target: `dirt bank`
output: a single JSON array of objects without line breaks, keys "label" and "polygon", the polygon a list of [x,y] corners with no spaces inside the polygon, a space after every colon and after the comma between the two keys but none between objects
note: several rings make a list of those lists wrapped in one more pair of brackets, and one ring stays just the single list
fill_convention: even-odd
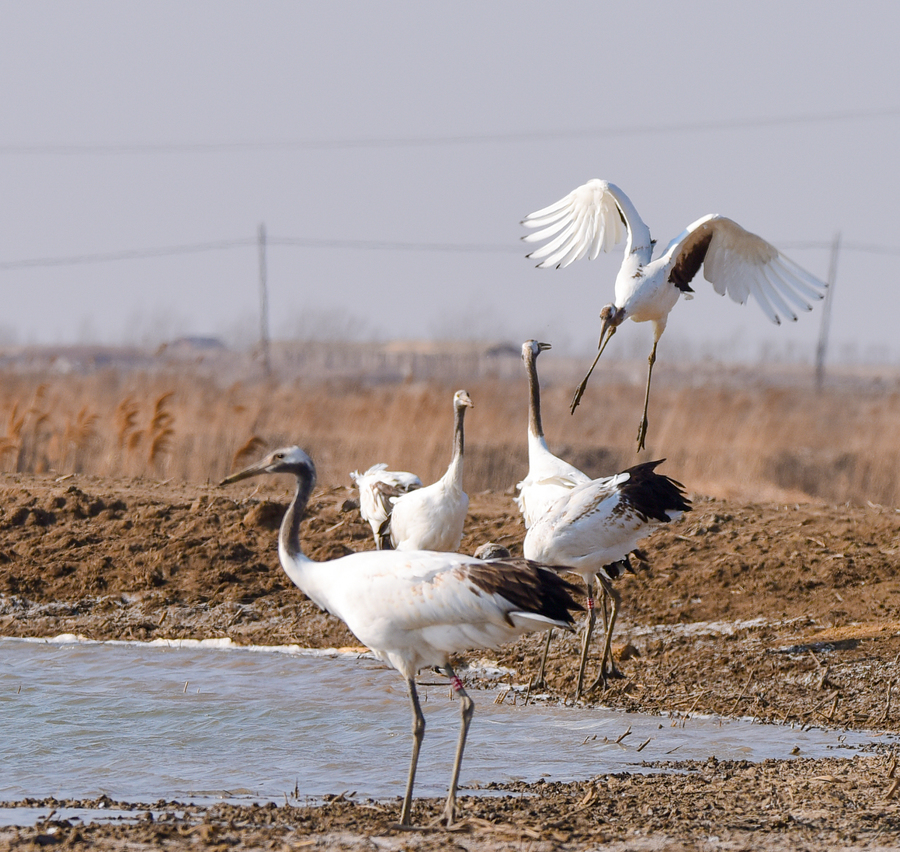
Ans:
[{"label": "dirt bank", "polygon": [[[587,701],[633,710],[746,715],[767,720],[900,732],[900,583],[896,578],[900,516],[890,508],[726,503],[695,496],[695,510],[648,541],[649,571],[622,579],[623,608],[615,645],[625,678],[587,696]],[[306,601],[278,568],[274,536],[288,494],[286,482],[226,489],[148,482],[10,475],[0,481],[0,636],[46,636],[69,632],[100,639],[230,636],[237,643],[355,646],[344,626]],[[667,767],[663,776],[604,778],[577,785],[535,785],[500,799],[466,799],[468,820],[458,833],[399,833],[387,827],[397,817],[389,803],[336,802],[325,807],[223,809],[132,826],[50,827],[0,831],[0,849],[39,844],[95,843],[109,848],[194,847],[199,843],[267,848],[303,845],[353,849],[372,848],[368,835],[383,836],[382,848],[584,848],[709,849],[714,835],[725,848],[825,849],[893,847],[900,841],[890,754],[815,762],[802,760],[755,766],[740,764]],[[373,546],[348,488],[315,493],[303,531],[307,554],[322,559]],[[493,539],[520,551],[523,531],[509,494],[473,494],[463,551]],[[562,636],[554,642],[548,679],[552,696],[565,698],[572,688],[576,639]],[[529,637],[496,653],[497,661],[517,672],[510,683],[527,684],[537,666],[541,637]],[[417,818],[425,822],[438,804],[426,801]]]}]

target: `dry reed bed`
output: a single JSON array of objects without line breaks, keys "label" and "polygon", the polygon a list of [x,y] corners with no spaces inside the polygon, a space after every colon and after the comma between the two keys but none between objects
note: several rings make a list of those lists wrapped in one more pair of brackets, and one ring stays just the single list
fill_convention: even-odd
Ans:
[{"label": "dry reed bed", "polygon": [[[0,372],[0,468],[4,471],[78,473],[100,476],[139,476],[200,482],[215,481],[269,447],[295,442],[304,445],[318,461],[321,485],[348,484],[348,472],[381,461],[417,472],[427,482],[441,475],[450,457],[453,390],[466,386],[476,405],[466,418],[467,451],[466,486],[471,491],[510,489],[527,469],[525,438],[527,399],[524,372],[517,379],[365,385],[359,382],[247,381],[226,386],[189,370],[155,374],[111,369],[86,375],[23,375]],[[647,458],[667,457],[664,471],[683,481],[692,492],[739,499],[799,500],[806,496],[832,501],[900,505],[898,429],[900,425],[900,391],[852,383],[818,394],[805,386],[736,380],[696,385],[658,368],[651,404]],[[635,379],[616,371],[598,371],[576,416],[567,413],[573,383],[553,374],[544,384],[544,424],[551,448],[595,476],[635,463],[634,440],[642,402],[642,370]]]}]

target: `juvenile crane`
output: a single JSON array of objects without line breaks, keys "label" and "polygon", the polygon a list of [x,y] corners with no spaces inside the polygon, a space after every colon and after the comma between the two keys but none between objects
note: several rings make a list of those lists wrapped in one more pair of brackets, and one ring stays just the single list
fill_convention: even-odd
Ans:
[{"label": "juvenile crane", "polygon": [[459,554],[427,552],[372,551],[360,552],[324,562],[314,562],[302,553],[299,534],[300,522],[316,481],[315,465],[303,450],[295,446],[274,451],[258,463],[224,479],[222,486],[261,474],[290,474],[296,478],[296,492],[281,523],[278,544],[280,562],[291,581],[319,606],[343,620],[356,637],[382,661],[396,669],[406,681],[413,714],[413,748],[400,822],[409,825],[415,774],[425,726],[414,679],[420,668],[434,666],[444,671],[460,701],[461,724],[447,801],[441,818],[450,824],[455,818],[457,784],[465,743],[474,705],[449,662],[450,655],[470,649],[494,647],[527,632],[555,627],[572,628],[572,611],[582,608],[570,597],[575,588],[550,569],[522,560],[489,562]]},{"label": "juvenile crane", "polygon": [[389,549],[391,545],[390,536],[390,518],[393,507],[392,499],[422,487],[422,482],[417,475],[403,471],[388,471],[385,462],[371,466],[363,475],[356,471],[350,473],[351,479],[358,488],[360,497],[360,515],[372,528],[377,550]]},{"label": "juvenile crane", "polygon": [[575,393],[570,409],[574,413],[592,372],[610,338],[625,319],[653,324],[653,336],[643,413],[637,437],[639,451],[644,448],[647,430],[650,383],[659,340],[665,329],[668,315],[683,292],[688,299],[693,291],[690,284],[701,267],[717,293],[743,305],[751,294],[771,321],[779,325],[783,319],[798,320],[795,310],[810,311],[812,301],[823,299],[827,285],[779,252],[773,245],[729,219],[713,213],[696,220],[670,243],[660,257],[652,259],[655,242],[630,199],[615,184],[593,178],[554,204],[528,215],[521,224],[539,230],[522,238],[529,243],[549,239],[547,243],[526,256],[540,261],[538,268],[563,267],[585,256],[595,259],[601,250],[608,251],[622,243],[624,226],[624,258],[616,278],[614,302],[601,308],[601,327],[597,357]]},{"label": "juvenile crane", "polygon": [[581,695],[588,650],[595,619],[593,584],[597,580],[613,603],[607,625],[599,679],[606,681],[606,661],[610,658],[611,638],[622,597],[612,584],[626,565],[628,557],[655,527],[678,518],[692,507],[683,492],[681,484],[654,472],[661,460],[636,465],[616,475],[577,485],[555,501],[527,532],[524,542],[525,558],[580,574],[586,583],[588,618],[584,636],[575,696],[576,701]]},{"label": "juvenile crane", "polygon": [[468,509],[469,499],[462,486],[464,449],[464,418],[466,409],[474,406],[467,390],[458,390],[453,396],[454,416],[454,430],[452,458],[444,476],[436,482],[394,499],[390,523],[390,534],[393,547],[398,550],[427,550],[453,552],[459,548],[463,535],[464,524]]}]

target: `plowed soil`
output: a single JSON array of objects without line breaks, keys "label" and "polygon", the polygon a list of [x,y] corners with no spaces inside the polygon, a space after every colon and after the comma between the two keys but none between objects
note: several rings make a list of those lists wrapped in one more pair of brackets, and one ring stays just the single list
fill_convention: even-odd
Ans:
[{"label": "plowed soil", "polygon": [[[796,504],[738,504],[693,495],[694,511],[653,535],[644,546],[650,567],[618,581],[624,603],[613,646],[624,677],[586,695],[584,702],[647,712],[712,713],[781,722],[900,732],[900,582],[897,578],[900,514],[892,508]],[[396,803],[336,800],[317,807],[187,808],[152,804],[159,816],[126,825],[71,825],[52,820],[33,827],[0,829],[0,849],[46,846],[121,849],[167,848],[500,849],[890,849],[900,847],[900,824],[893,754],[887,748],[844,758],[738,763],[670,764],[650,776],[603,776],[572,785],[534,784],[489,799],[463,794],[461,822],[452,829],[398,830]],[[289,496],[287,481],[227,489],[169,483],[10,475],[0,480],[0,636],[48,636],[69,632],[96,639],[201,638],[227,636],[240,643],[341,647],[359,644],[341,623],[306,600],[277,566],[276,530]],[[305,551],[318,560],[374,547],[349,487],[315,492],[303,529]],[[510,494],[472,494],[464,553],[491,539],[521,553],[523,529]],[[535,635],[492,653],[493,659],[515,671],[509,700],[522,700],[539,661],[543,637]],[[547,677],[551,696],[564,700],[572,694],[578,637],[555,638]],[[442,802],[419,799],[413,815],[421,827],[438,815]]]}]

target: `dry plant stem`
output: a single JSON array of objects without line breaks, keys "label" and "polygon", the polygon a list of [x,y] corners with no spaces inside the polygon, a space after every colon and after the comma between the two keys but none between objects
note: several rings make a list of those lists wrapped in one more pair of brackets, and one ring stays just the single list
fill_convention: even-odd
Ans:
[{"label": "dry plant stem", "polygon": [[728,715],[733,715],[739,703],[743,699],[750,684],[755,674],[756,669],[754,667],[751,671],[738,697],[735,701],[731,708]]}]

